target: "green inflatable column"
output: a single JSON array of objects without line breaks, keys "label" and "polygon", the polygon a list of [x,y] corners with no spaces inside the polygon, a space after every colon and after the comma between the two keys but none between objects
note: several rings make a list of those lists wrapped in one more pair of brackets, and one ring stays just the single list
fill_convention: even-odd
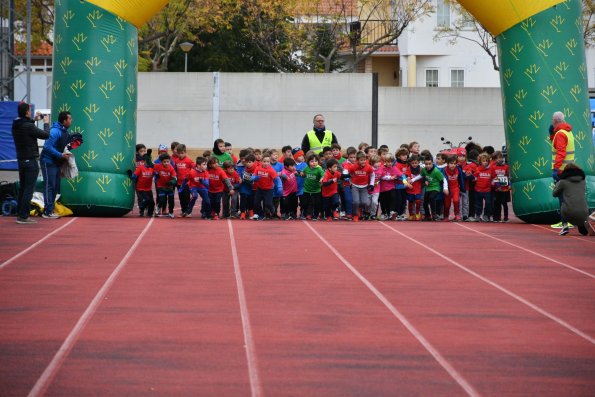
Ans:
[{"label": "green inflatable column", "polygon": [[126,173],[134,164],[136,137],[137,83],[137,31],[136,27],[107,11],[87,2],[76,0],[62,0],[55,3],[55,27],[52,98],[52,116],[55,121],[60,111],[70,111],[73,119],[71,131],[83,133],[84,144],[74,151],[80,176],[72,180],[62,179],[61,188],[62,202],[80,216],[122,216],[133,208],[135,193],[134,187]]},{"label": "green inflatable column", "polygon": [[497,36],[500,65],[500,74],[504,108],[504,121],[506,132],[506,141],[513,184],[513,206],[515,214],[524,221],[532,223],[553,223],[559,221],[559,201],[552,197],[553,182],[552,177],[552,148],[548,131],[554,111],[563,111],[567,122],[572,125],[575,139],[575,161],[584,169],[587,176],[588,203],[590,208],[595,208],[595,154],[592,137],[588,95],[587,71],[582,33],[583,29],[580,0],[572,0],[558,4],[528,18]]}]

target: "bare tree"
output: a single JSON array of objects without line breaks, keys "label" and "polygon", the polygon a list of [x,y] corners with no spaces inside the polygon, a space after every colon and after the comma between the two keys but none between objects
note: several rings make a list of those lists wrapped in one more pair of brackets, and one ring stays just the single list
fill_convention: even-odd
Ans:
[{"label": "bare tree", "polygon": [[386,45],[396,45],[403,31],[413,22],[434,10],[431,0],[364,0],[359,2],[358,14],[351,24],[351,29],[348,36],[350,45],[352,63],[349,71],[356,71],[359,64]]},{"label": "bare tree", "polygon": [[595,19],[594,15],[595,9],[595,0],[583,0],[582,7],[584,27],[584,41],[586,47],[591,47],[595,46]]},{"label": "bare tree", "polygon": [[454,21],[450,26],[445,26],[439,27],[434,39],[437,40],[443,38],[447,39],[449,43],[454,45],[459,39],[469,41],[474,43],[481,47],[491,59],[494,70],[499,71],[499,64],[497,56],[497,47],[496,38],[479,22],[461,6],[457,3],[450,1],[450,5],[454,10],[457,16]]}]

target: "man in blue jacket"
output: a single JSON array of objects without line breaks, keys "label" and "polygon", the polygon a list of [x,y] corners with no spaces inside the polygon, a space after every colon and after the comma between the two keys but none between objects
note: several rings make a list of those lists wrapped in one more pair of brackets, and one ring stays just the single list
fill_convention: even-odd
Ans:
[{"label": "man in blue jacket", "polygon": [[63,153],[70,139],[70,134],[68,130],[72,123],[72,118],[70,112],[60,112],[57,122],[52,125],[49,138],[45,143],[40,158],[40,163],[44,184],[44,211],[42,215],[44,218],[55,219],[60,217],[54,213],[54,206],[56,197],[60,192],[60,167],[63,162],[67,160],[70,155]]}]

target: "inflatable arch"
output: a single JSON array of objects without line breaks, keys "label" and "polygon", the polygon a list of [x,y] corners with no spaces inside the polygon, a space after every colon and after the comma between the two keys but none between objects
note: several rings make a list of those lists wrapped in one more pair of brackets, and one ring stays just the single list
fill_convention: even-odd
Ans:
[{"label": "inflatable arch", "polygon": [[55,2],[55,24],[52,99],[52,112],[55,120],[60,111],[70,111],[73,118],[72,130],[84,134],[84,144],[74,151],[80,176],[72,180],[62,180],[61,186],[62,202],[71,208],[76,215],[91,216],[122,216],[133,208],[135,193],[134,187],[125,171],[134,167],[136,136],[137,82],[138,49],[137,44],[137,28],[143,25],[166,4],[168,0],[61,0]]},{"label": "inflatable arch", "polygon": [[524,221],[532,223],[553,223],[559,221],[557,200],[552,197],[553,181],[551,177],[552,157],[548,131],[553,113],[559,110],[565,114],[567,122],[572,125],[575,138],[575,161],[584,169],[587,176],[587,197],[589,208],[595,208],[595,152],[591,132],[586,62],[583,35],[583,25],[580,0],[457,0],[460,4],[488,29],[497,39],[506,141],[513,186],[513,206],[515,214]]},{"label": "inflatable arch", "polygon": [[[551,195],[553,185],[551,177],[551,145],[548,138],[548,129],[553,111],[561,110],[572,125],[576,141],[576,159],[587,175],[589,208],[595,208],[595,151],[592,143],[587,85],[587,72],[582,34],[581,0],[458,0],[461,4],[497,37],[500,66],[505,132],[513,183],[513,206],[515,214],[526,222],[544,223],[557,221],[558,202]],[[166,4],[168,0],[56,0],[53,87],[53,115],[67,109],[73,116],[72,130],[84,133],[85,143],[75,151],[80,174],[75,180],[62,180],[62,199],[77,215],[100,216],[120,216],[130,212],[134,203],[134,188],[125,171],[133,166],[136,136],[137,78],[137,30]]]}]

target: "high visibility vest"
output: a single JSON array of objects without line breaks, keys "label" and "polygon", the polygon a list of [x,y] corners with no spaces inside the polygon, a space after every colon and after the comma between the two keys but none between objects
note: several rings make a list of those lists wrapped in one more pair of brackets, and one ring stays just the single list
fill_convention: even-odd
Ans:
[{"label": "high visibility vest", "polygon": [[[572,132],[560,129],[555,135],[552,142],[555,142],[556,136],[561,133],[565,134],[567,137],[566,155],[560,168],[560,172],[563,171],[566,165],[571,162],[574,162],[575,154],[574,136],[573,136]],[[552,167],[554,166],[557,152],[553,144],[552,147]]]},{"label": "high visibility vest", "polygon": [[310,146],[310,150],[312,150],[315,154],[319,154],[325,146],[331,146],[332,142],[332,131],[326,129],[322,142],[318,139],[316,135],[314,130],[310,130],[307,134],[309,139]]}]

